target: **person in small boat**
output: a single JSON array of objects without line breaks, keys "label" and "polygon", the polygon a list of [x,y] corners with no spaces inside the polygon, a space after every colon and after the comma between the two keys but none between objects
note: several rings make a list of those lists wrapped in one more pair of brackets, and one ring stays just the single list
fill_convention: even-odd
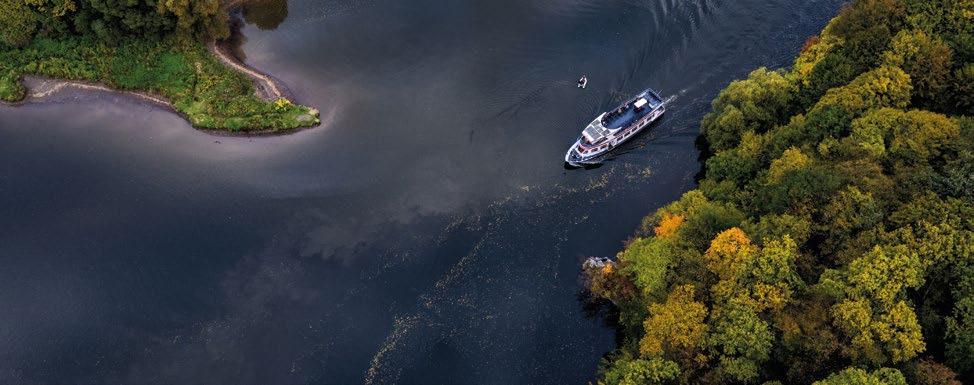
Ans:
[{"label": "person in small boat", "polygon": [[577,87],[580,88],[585,89],[587,85],[588,79],[586,78],[588,77],[583,74],[581,78],[579,79],[577,83]]}]

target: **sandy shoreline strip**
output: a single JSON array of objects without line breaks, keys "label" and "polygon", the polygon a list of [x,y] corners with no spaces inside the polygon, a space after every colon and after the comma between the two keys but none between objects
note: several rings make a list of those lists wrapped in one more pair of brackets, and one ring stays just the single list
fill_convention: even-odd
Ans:
[{"label": "sandy shoreline strip", "polygon": [[12,102],[0,101],[0,105],[13,106],[19,106],[29,103],[33,100],[42,99],[60,92],[69,88],[84,90],[119,94],[141,100],[178,113],[170,101],[163,96],[146,92],[123,90],[112,88],[100,83],[72,80],[68,80],[31,75],[24,75],[21,81],[27,91],[24,99],[16,102]]},{"label": "sandy shoreline strip", "polygon": [[[129,97],[148,103],[176,114],[188,122],[188,116],[176,109],[168,99],[163,96],[145,92],[121,90],[109,87],[103,84],[81,81],[67,80],[29,75],[25,75],[22,80],[28,92],[23,100],[16,102],[10,102],[0,101],[0,106],[8,106],[15,107],[24,105],[36,100],[41,100],[67,89],[76,89]],[[272,129],[263,129],[244,131],[235,131],[201,128],[190,125],[195,129],[213,136],[232,137],[257,137],[286,135],[306,130],[315,127],[299,127],[291,129],[278,130]]]},{"label": "sandy shoreline strip", "polygon": [[125,94],[155,104],[174,110],[172,104],[164,96],[144,92],[120,90],[111,88],[103,84],[79,81],[72,81],[32,76],[25,76],[23,81],[28,84],[33,83],[39,83],[36,85],[28,88],[29,93],[26,98],[40,99],[56,93],[66,88],[71,88]]}]

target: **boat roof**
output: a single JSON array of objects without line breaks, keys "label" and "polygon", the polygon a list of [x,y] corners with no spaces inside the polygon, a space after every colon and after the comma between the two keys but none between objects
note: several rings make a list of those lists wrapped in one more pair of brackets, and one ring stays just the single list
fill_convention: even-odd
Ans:
[{"label": "boat roof", "polygon": [[[607,113],[601,121],[605,128],[612,130],[627,127],[633,123],[649,114],[663,104],[662,100],[653,90],[645,90],[634,98]],[[636,108],[636,105],[648,105],[648,108]]]},{"label": "boat roof", "polygon": [[592,122],[583,130],[582,134],[586,139],[590,143],[595,143],[601,140],[605,137],[607,133],[605,128],[600,123],[605,113],[603,113]]}]

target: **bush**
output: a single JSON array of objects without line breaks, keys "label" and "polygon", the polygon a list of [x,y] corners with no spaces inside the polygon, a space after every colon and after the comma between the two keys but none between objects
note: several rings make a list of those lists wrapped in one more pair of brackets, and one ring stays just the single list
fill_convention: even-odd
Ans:
[{"label": "bush", "polygon": [[26,91],[22,85],[18,76],[13,71],[9,71],[8,73],[0,77],[0,100],[10,102],[14,102],[24,98]]}]

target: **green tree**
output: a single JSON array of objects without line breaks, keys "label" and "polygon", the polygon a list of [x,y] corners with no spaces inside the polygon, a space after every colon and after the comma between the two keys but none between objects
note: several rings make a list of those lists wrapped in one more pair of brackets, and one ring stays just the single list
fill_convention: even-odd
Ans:
[{"label": "green tree", "polygon": [[812,165],[812,161],[810,157],[806,155],[799,149],[792,147],[784,152],[780,157],[771,162],[768,172],[767,177],[769,184],[780,183],[785,176],[790,173],[807,169]]},{"label": "green tree", "polygon": [[967,372],[974,371],[974,294],[957,301],[953,314],[946,321],[946,350],[947,362],[953,367],[961,371]]},{"label": "green tree", "polygon": [[722,280],[727,281],[735,280],[746,273],[748,269],[752,267],[758,248],[754,246],[744,232],[735,226],[722,232],[715,237],[704,256],[707,268]]},{"label": "green tree", "polygon": [[914,87],[913,95],[921,106],[936,108],[943,108],[949,105],[949,100],[943,99],[946,94],[951,76],[953,52],[947,44],[921,30],[905,30],[897,34],[891,43],[890,48],[883,56],[886,65],[902,68],[910,77]]},{"label": "green tree", "polygon": [[782,356],[780,361],[787,370],[786,375],[789,383],[809,383],[828,374],[832,362],[835,362],[841,345],[838,331],[831,324],[832,318],[829,310],[834,299],[814,286],[795,305],[787,308],[781,317],[776,318],[775,328],[781,331],[780,343],[777,347],[776,356]]},{"label": "green tree", "polygon": [[[10,7],[26,6],[39,17],[39,23],[47,31],[65,35],[80,33],[94,36],[104,41],[118,43],[127,38],[136,37],[157,38],[171,34],[183,39],[193,39],[209,37],[220,38],[228,36],[229,32],[226,10],[221,9],[219,0],[18,0],[9,0]],[[27,19],[17,24],[24,24],[26,34],[33,35],[34,29],[29,28],[33,23]]]},{"label": "green tree", "polygon": [[717,153],[706,162],[708,178],[719,180],[728,180],[734,182],[738,186],[742,186],[755,177],[764,165],[764,158],[762,154],[765,138],[751,131],[745,131],[737,147]]},{"label": "green tree", "polygon": [[811,109],[807,114],[805,128],[810,131],[815,142],[827,136],[840,137],[847,135],[852,120],[871,109],[885,107],[904,108],[909,104],[913,87],[909,76],[899,67],[884,66],[862,74],[846,85],[829,90]]},{"label": "green tree", "polygon": [[693,285],[682,285],[674,288],[663,304],[653,304],[649,306],[649,316],[644,323],[644,335],[640,341],[640,353],[643,357],[652,358],[665,358],[678,362],[685,368],[692,368],[705,363],[707,359],[702,350],[705,337],[709,327],[705,322],[708,312],[707,307],[702,303],[694,300],[695,291]]},{"label": "green tree", "polygon": [[716,305],[733,303],[745,306],[758,313],[770,310],[777,315],[790,301],[795,291],[803,285],[795,270],[795,261],[798,255],[797,246],[787,234],[781,239],[772,239],[766,240],[764,247],[760,249],[751,242],[743,231],[735,227],[722,232],[714,239],[705,255],[706,267],[720,279],[710,288]]},{"label": "green tree", "polygon": [[950,45],[960,59],[968,62],[974,59],[974,25],[970,22],[974,21],[974,3],[970,0],[903,0],[908,9],[908,24],[913,28],[920,29],[928,34],[940,36]]},{"label": "green tree", "polygon": [[802,59],[796,62],[795,72],[802,80],[798,100],[802,107],[812,106],[828,90],[848,83],[854,78],[878,64],[881,54],[886,48],[893,35],[905,25],[906,10],[900,0],[858,0],[850,3],[825,29],[820,40],[824,47],[812,52],[818,60]]},{"label": "green tree", "polygon": [[785,151],[779,158],[772,161],[763,178],[756,180],[755,185],[757,192],[753,210],[758,212],[772,214],[781,214],[789,211],[793,214],[802,215],[810,215],[824,205],[828,198],[840,185],[840,181],[832,170],[826,169],[802,151],[796,148],[792,148]]},{"label": "green tree", "polygon": [[906,289],[919,287],[923,283],[924,267],[918,253],[903,245],[881,247],[877,246],[871,251],[851,263],[844,272],[830,271],[822,276],[823,284],[832,288],[839,301],[832,309],[835,326],[845,334],[848,344],[844,350],[845,354],[855,360],[880,365],[890,362],[898,363],[911,359],[924,350],[925,346],[916,315],[905,299]]},{"label": "green tree", "polygon": [[721,233],[714,239],[706,253],[707,268],[720,279],[711,289],[715,307],[713,319],[714,327],[710,340],[713,351],[718,360],[718,375],[727,380],[752,383],[758,379],[761,365],[768,360],[774,337],[767,322],[759,317],[760,313],[767,311],[778,315],[791,301],[795,288],[802,285],[794,269],[794,261],[798,253],[796,244],[787,235],[780,240],[767,240],[763,248],[755,247],[740,228],[731,228]]},{"label": "green tree", "polygon": [[760,217],[757,224],[749,221],[742,225],[742,228],[746,234],[750,234],[755,241],[762,244],[767,240],[780,239],[786,237],[791,238],[799,249],[808,241],[811,234],[811,220],[808,216],[802,217],[789,214],[783,214],[781,215],[765,215]]},{"label": "green tree", "polygon": [[826,33],[833,34],[839,37],[847,39],[852,37],[878,25],[886,26],[891,30],[899,30],[904,26],[907,18],[906,6],[899,0],[861,0],[852,2],[826,27]]},{"label": "green tree", "polygon": [[34,35],[39,23],[40,19],[38,15],[22,1],[16,0],[0,1],[0,48],[3,44],[17,47],[22,46],[28,42]]},{"label": "green tree", "polygon": [[650,234],[665,215],[678,215],[685,218],[678,231],[678,235],[675,239],[678,247],[702,251],[706,250],[714,236],[726,229],[740,225],[745,219],[744,214],[732,204],[724,202],[717,202],[709,200],[701,191],[693,190],[683,195],[681,199],[659,210],[652,216],[646,218],[643,222],[641,232]]},{"label": "green tree", "polygon": [[901,205],[887,218],[887,222],[894,228],[900,228],[925,223],[934,224],[943,223],[959,229],[974,230],[974,206],[971,202],[951,197],[941,197],[931,191],[924,191],[916,194]]},{"label": "green tree", "polygon": [[879,202],[868,192],[863,192],[853,185],[837,193],[822,211],[822,218],[823,224],[820,231],[828,236],[822,247],[825,253],[835,253],[848,241],[862,231],[873,228],[884,219],[885,213]]},{"label": "green tree", "polygon": [[656,358],[647,360],[641,359],[633,359],[630,357],[625,356],[616,360],[604,372],[603,379],[598,383],[601,385],[650,385],[674,383],[680,374],[679,366],[674,362]]},{"label": "green tree", "polygon": [[795,263],[799,255],[797,244],[793,241],[789,235],[785,235],[778,239],[772,239],[766,240],[752,266],[741,279],[743,285],[749,289],[753,308],[758,311],[770,310],[776,315],[792,302],[798,291],[802,290],[805,286],[801,279],[796,272]]},{"label": "green tree", "polygon": [[713,331],[710,335],[710,342],[718,361],[717,373],[724,382],[737,382],[754,383],[759,379],[761,367],[770,357],[770,353],[773,341],[773,335],[767,322],[763,320],[749,307],[737,304],[729,304],[715,310]]},{"label": "green tree", "polygon": [[814,385],[907,385],[905,378],[899,370],[888,368],[883,368],[876,370],[871,373],[859,368],[852,367],[831,375],[824,380],[815,382]]},{"label": "green tree", "polygon": [[938,193],[947,196],[961,198],[965,198],[969,201],[974,201],[974,151],[962,149],[958,153],[957,157],[952,159],[946,158],[943,167],[938,175],[934,177],[932,188]]},{"label": "green tree", "polygon": [[954,108],[957,108],[959,113],[968,114],[974,114],[974,63],[967,63],[954,71],[952,83],[951,81]]},{"label": "green tree", "polygon": [[177,31],[184,36],[206,36],[220,38],[228,36],[229,31],[226,19],[227,15],[221,10],[219,0],[161,0],[156,3],[159,14],[175,16],[176,20],[175,26]]},{"label": "green tree", "polygon": [[673,256],[678,255],[672,241],[656,237],[637,239],[630,243],[623,252],[619,253],[618,258],[622,262],[622,272],[633,278],[631,279],[640,290],[644,298],[658,300],[664,296],[668,281],[668,273],[670,269]]},{"label": "green tree", "polygon": [[759,134],[786,120],[795,86],[785,77],[784,71],[770,71],[765,68],[759,68],[751,73],[746,80],[734,81],[713,101],[713,111],[704,117],[701,127],[714,151],[726,150],[736,146],[744,132],[749,130]]},{"label": "green tree", "polygon": [[850,140],[871,156],[877,157],[890,156],[901,162],[912,164],[923,162],[942,156],[944,151],[952,148],[954,142],[960,135],[960,127],[957,121],[940,114],[919,110],[905,111],[889,108],[882,108],[867,113],[852,123],[852,132]]}]

